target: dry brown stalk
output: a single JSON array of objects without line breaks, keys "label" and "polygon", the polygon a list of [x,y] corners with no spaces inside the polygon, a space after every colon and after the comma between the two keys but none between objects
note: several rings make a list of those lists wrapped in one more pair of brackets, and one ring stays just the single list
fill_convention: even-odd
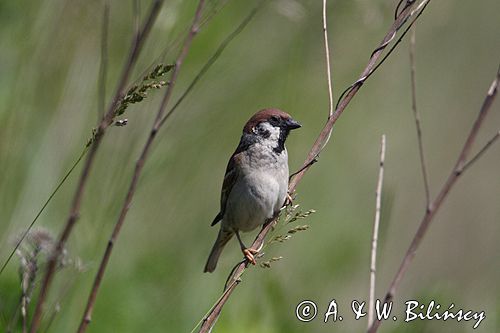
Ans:
[{"label": "dry brown stalk", "polygon": [[[402,279],[405,274],[430,226],[436,214],[456,182],[466,169],[486,151],[496,139],[490,140],[468,163],[467,160],[473,144],[497,94],[498,87],[500,79],[500,68],[499,66],[495,78],[489,88],[477,117],[460,153],[456,163],[447,179],[436,198],[434,199],[426,210],[415,235],[401,263],[399,268],[390,285],[385,297],[384,302],[391,302],[393,299]],[[370,333],[375,333],[383,321],[375,320],[368,331]]]},{"label": "dry brown stalk", "polygon": [[49,291],[56,269],[57,262],[78,218],[82,200],[88,178],[95,159],[96,154],[106,130],[112,123],[116,107],[123,93],[133,68],[136,63],[141,50],[161,7],[163,0],[156,0],[151,6],[148,16],[139,32],[139,36],[134,36],[127,61],[122,72],[113,100],[104,116],[99,124],[95,138],[92,143],[82,170],[72,202],[69,215],[63,230],[57,242],[57,244],[51,259],[48,263],[38,298],[30,329],[30,333],[35,333],[39,328],[43,311],[43,307]]},{"label": "dry brown stalk", "polygon": [[413,26],[410,39],[410,48],[409,52],[410,56],[410,63],[411,85],[412,105],[412,109],[414,117],[417,134],[417,138],[419,151],[419,155],[424,187],[426,202],[426,207],[428,207],[430,203],[430,193],[428,179],[427,169],[425,159],[423,144],[420,116],[417,107],[416,84],[416,75],[415,52],[415,48],[416,40],[415,42],[416,28]]},{"label": "dry brown stalk", "polygon": [[[295,173],[289,183],[289,193],[293,193],[306,172],[317,159],[320,153],[328,141],[332,130],[335,123],[357,93],[363,84],[369,77],[380,65],[379,61],[385,48],[394,40],[397,33],[404,24],[412,17],[415,17],[409,24],[408,29],[404,31],[402,35],[387,55],[383,57],[382,63],[394,48],[400,41],[409,28],[415,22],[425,9],[430,0],[424,0],[419,4],[415,10],[412,10],[414,1],[407,1],[407,5],[401,10],[377,49],[372,54],[367,65],[357,81],[341,95],[335,111],[331,116],[329,115],[326,123],[313,145],[307,156],[305,161],[299,171]],[[240,277],[248,266],[248,261],[244,261],[236,265],[232,273],[224,292],[223,297],[219,298],[203,320],[199,333],[206,333],[211,330],[221,312],[222,308],[240,281]],[[264,226],[255,239],[251,247],[257,249],[261,248],[266,236],[276,223],[277,219],[275,219]]]},{"label": "dry brown stalk", "polygon": [[386,136],[382,134],[380,155],[379,172],[376,190],[376,205],[374,222],[373,227],[371,251],[370,276],[368,318],[368,328],[373,321],[374,315],[375,289],[376,271],[376,258],[378,239],[381,209],[381,202],[382,190],[384,174],[385,154],[386,148]]},{"label": "dry brown stalk", "polygon": [[162,119],[176,83],[179,72],[190,48],[192,42],[199,29],[199,25],[203,8],[205,4],[205,0],[200,0],[196,9],[191,27],[185,39],[180,52],[176,60],[174,69],[171,75],[169,84],[164,95],[148,138],[136,163],[134,173],[131,180],[125,200],[121,209],[120,214],[116,222],[101,261],[92,286],[84,313],[78,329],[79,333],[84,333],[90,323],[96,298],[115,243],[126,218],[132,200],[135,194],[137,184],[151,147],[156,135],[162,124]]}]

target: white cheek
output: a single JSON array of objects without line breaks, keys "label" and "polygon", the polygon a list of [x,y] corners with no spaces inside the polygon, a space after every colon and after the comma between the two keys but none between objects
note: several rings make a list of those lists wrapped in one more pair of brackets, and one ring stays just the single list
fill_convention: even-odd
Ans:
[{"label": "white cheek", "polygon": [[262,138],[261,142],[263,146],[268,146],[272,148],[273,148],[277,147],[280,134],[280,129],[279,127],[275,127],[266,122],[259,125],[263,130],[267,130],[270,134],[268,138]]}]

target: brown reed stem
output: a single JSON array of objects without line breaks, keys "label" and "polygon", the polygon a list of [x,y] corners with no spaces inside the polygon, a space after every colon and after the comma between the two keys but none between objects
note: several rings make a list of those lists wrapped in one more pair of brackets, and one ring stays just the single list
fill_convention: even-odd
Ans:
[{"label": "brown reed stem", "polygon": [[381,202],[382,190],[384,174],[384,169],[386,145],[386,136],[382,134],[380,154],[379,172],[376,190],[376,205],[372,236],[371,249],[370,278],[368,310],[368,329],[373,322],[374,314],[376,272],[376,259],[378,239],[380,219],[381,209]]},{"label": "brown reed stem", "polygon": [[[396,19],[391,26],[377,49],[372,54],[367,65],[358,80],[342,94],[335,111],[328,119],[308,154],[304,163],[299,172],[295,173],[289,183],[289,193],[293,193],[296,187],[310,167],[314,164],[329,138],[334,125],[340,116],[360,89],[362,85],[380,65],[381,63],[377,63],[381,57],[384,50],[394,39],[399,29],[403,26],[405,22],[415,15],[414,19],[410,22],[409,26],[415,23],[418,18],[425,9],[430,0],[424,0],[417,8],[417,10],[412,11],[413,5],[413,1],[409,2],[400,12]],[[220,298],[213,306],[205,318],[199,331],[201,333],[207,333],[212,329],[225,304],[236,287],[239,283],[239,279],[248,265],[248,261],[245,261],[237,266],[232,275],[234,278],[228,284],[224,292],[224,297]],[[263,227],[252,244],[251,248],[260,248],[266,236],[273,227],[277,220],[275,219]],[[383,57],[382,63],[388,56],[387,55]],[[402,37],[396,42],[396,46],[400,41]],[[393,48],[388,52],[392,52]]]},{"label": "brown reed stem", "polygon": [[[437,212],[441,206],[458,179],[463,173],[468,164],[467,159],[473,144],[497,94],[498,87],[500,79],[500,68],[499,66],[495,78],[489,88],[486,96],[481,107],[477,117],[460,153],[456,163],[447,179],[436,198],[431,203],[425,212],[415,235],[403,259],[397,272],[392,281],[386,294],[384,302],[391,302],[393,299],[402,279],[405,274],[430,226]],[[375,320],[368,331],[370,333],[375,333],[383,321]],[[482,156],[483,149],[475,156]],[[471,161],[478,160],[473,158]],[[487,149],[491,144],[486,147]]]},{"label": "brown reed stem", "polygon": [[420,117],[417,107],[416,86],[416,76],[415,53],[415,48],[416,40],[415,42],[416,29],[414,26],[411,30],[410,45],[409,51],[410,59],[411,88],[412,104],[412,108],[417,134],[417,138],[418,144],[421,169],[423,179],[426,202],[426,206],[428,209],[430,202],[430,194],[428,178],[427,169],[425,159],[421,126]]},{"label": "brown reed stem", "polygon": [[92,143],[79,179],[77,187],[72,202],[69,215],[63,230],[58,240],[53,254],[47,265],[46,271],[38,298],[30,329],[30,333],[36,333],[40,325],[44,304],[48,294],[56,269],[58,260],[78,218],[85,187],[99,147],[106,130],[112,122],[117,104],[123,94],[125,88],[132,70],[136,63],[141,50],[161,7],[163,0],[156,0],[151,6],[148,16],[139,32],[140,36],[134,36],[127,61],[125,65],[118,83],[114,97],[106,113],[99,124],[95,138]]},{"label": "brown reed stem", "polygon": [[163,98],[158,111],[149,136],[137,161],[130,185],[118,219],[114,227],[101,261],[92,286],[84,313],[78,329],[78,333],[84,333],[91,321],[93,311],[98,292],[112,252],[115,243],[126,218],[130,205],[135,193],[139,178],[147,158],[150,149],[158,131],[161,126],[161,122],[167,105],[172,95],[173,89],[176,83],[179,72],[184,60],[187,55],[194,37],[198,33],[200,19],[205,2],[204,0],[200,0],[197,7],[191,27],[175,63],[175,66],[171,75],[169,84]]}]

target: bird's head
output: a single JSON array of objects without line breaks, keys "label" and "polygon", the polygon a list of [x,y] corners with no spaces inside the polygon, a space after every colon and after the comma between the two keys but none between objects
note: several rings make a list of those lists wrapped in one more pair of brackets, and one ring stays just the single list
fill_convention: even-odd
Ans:
[{"label": "bird's head", "polygon": [[271,108],[261,110],[256,113],[249,119],[244,128],[243,131],[244,136],[248,135],[260,142],[267,142],[278,154],[283,150],[285,141],[290,131],[301,127],[302,126],[288,114],[278,109]]}]

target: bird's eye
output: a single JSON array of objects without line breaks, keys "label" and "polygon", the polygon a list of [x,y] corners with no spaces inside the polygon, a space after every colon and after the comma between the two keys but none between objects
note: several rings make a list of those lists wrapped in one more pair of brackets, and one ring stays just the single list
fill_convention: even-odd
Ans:
[{"label": "bird's eye", "polygon": [[276,122],[280,121],[278,120],[280,119],[276,116],[272,116],[271,119],[271,121]]}]

